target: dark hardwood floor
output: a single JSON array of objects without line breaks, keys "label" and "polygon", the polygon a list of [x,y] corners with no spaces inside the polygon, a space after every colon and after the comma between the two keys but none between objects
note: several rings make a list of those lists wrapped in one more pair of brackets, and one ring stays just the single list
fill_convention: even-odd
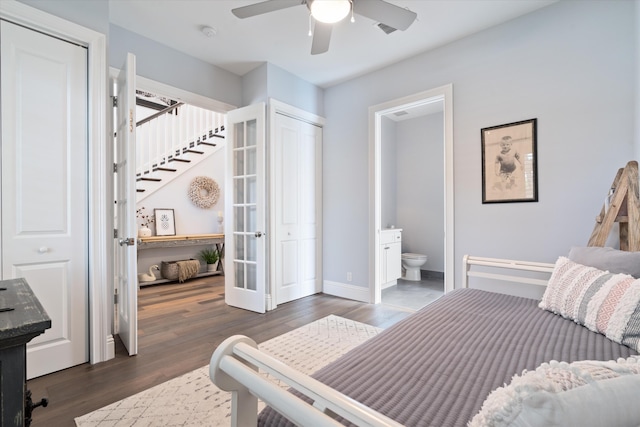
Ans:
[{"label": "dark hardwood floor", "polygon": [[263,314],[259,314],[227,306],[224,302],[224,277],[216,276],[206,278],[194,279],[182,284],[168,284],[144,287],[139,292],[139,354],[130,358],[120,341],[116,338],[116,357],[109,361],[94,365],[84,364],[55,373],[30,380],[27,385],[36,401],[46,396],[49,400],[49,407],[34,409],[32,426],[75,426],[74,418],[208,364],[213,351],[218,344],[231,335],[240,334],[246,335],[260,343],[330,314],[385,328],[407,316],[410,312],[388,306],[367,304],[319,294],[281,305],[275,310]]}]

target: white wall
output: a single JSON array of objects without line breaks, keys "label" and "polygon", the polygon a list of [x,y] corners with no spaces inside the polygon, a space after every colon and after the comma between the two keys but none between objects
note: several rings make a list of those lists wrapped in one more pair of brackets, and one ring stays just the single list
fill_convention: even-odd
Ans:
[{"label": "white wall", "polygon": [[268,79],[269,97],[273,98],[307,112],[320,116],[324,116],[324,90],[304,80],[281,68],[269,63],[268,66]]},{"label": "white wall", "polygon": [[245,74],[242,78],[242,101],[241,106],[246,106],[255,104],[261,102],[267,102],[269,96],[268,94],[267,79],[268,68],[266,62]]},{"label": "white wall", "polygon": [[386,117],[382,117],[381,157],[381,226],[384,228],[389,228],[398,224],[397,215],[397,182],[398,178],[397,149],[397,129],[396,122]]},{"label": "white wall", "polygon": [[54,1],[48,0],[17,0],[23,3],[51,14],[65,19],[104,34],[109,34],[109,5],[107,0],[58,0]]},{"label": "white wall", "polygon": [[[568,252],[570,246],[586,244],[605,195],[617,170],[633,157],[635,132],[636,24],[635,3],[626,1],[592,1],[588,2],[561,2],[443,47],[325,90],[326,125],[324,135],[324,280],[342,282],[347,271],[353,272],[353,285],[367,287],[374,281],[369,275],[369,162],[368,107],[407,95],[452,83],[454,116],[455,272],[458,284],[461,257],[467,253],[482,256],[551,261]],[[481,199],[480,128],[532,118],[538,118],[538,166],[539,202],[483,205]]]},{"label": "white wall", "polygon": [[269,63],[265,63],[249,72],[242,77],[243,87],[242,105],[246,106],[261,102],[268,102],[269,98],[272,98],[305,111],[321,116],[324,114],[323,104],[324,100],[324,94],[322,89],[300,78],[281,68]]},{"label": "white wall", "polygon": [[127,52],[135,53],[137,75],[177,88],[236,106],[241,105],[242,97],[242,80],[239,76],[208,63],[115,25],[110,25],[108,53],[109,65],[119,69],[123,66]]},{"label": "white wall", "polygon": [[441,112],[399,122],[397,126],[397,227],[403,228],[402,239],[402,251],[427,255],[428,260],[420,269],[437,272],[444,272],[444,162],[444,117]]}]

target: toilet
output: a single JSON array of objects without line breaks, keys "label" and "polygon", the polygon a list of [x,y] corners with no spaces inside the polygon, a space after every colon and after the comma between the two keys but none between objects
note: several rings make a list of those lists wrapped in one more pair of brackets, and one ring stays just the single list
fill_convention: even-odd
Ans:
[{"label": "toilet", "polygon": [[420,267],[427,262],[427,255],[411,253],[402,253],[401,258],[402,265],[405,270],[405,274],[402,278],[406,280],[415,281],[421,281],[421,276]]}]

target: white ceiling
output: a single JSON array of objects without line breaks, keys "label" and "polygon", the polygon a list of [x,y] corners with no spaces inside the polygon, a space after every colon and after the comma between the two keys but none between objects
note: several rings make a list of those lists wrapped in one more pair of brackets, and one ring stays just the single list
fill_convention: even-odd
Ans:
[{"label": "white ceiling", "polygon": [[[345,20],[334,26],[329,52],[319,55],[310,55],[311,39],[308,35],[309,15],[306,5],[302,5],[245,19],[236,18],[230,11],[234,8],[255,3],[262,0],[110,0],[110,22],[114,24],[239,75],[244,74],[265,62],[269,62],[292,73],[309,82],[325,88],[445,44],[551,4],[558,0],[388,0],[389,2],[416,12],[419,18],[405,31],[397,31],[389,35],[377,28],[373,20],[357,15],[355,24]],[[217,35],[209,39],[200,31],[205,25],[217,29]]]}]

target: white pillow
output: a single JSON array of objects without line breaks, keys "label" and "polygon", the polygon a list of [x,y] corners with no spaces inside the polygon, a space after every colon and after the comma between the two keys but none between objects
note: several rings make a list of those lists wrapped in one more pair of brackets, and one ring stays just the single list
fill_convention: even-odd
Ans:
[{"label": "white pillow", "polygon": [[523,399],[520,413],[513,420],[510,425],[514,427],[549,426],[576,426],[585,427],[622,426],[637,427],[640,423],[640,405],[638,405],[638,394],[640,390],[640,375],[629,375],[592,383],[588,385],[569,390],[563,393],[536,392]]},{"label": "white pillow", "polygon": [[469,422],[469,427],[521,427],[578,426],[582,427],[621,426],[640,426],[640,406],[637,401],[640,390],[640,355],[614,361],[582,361],[571,363],[553,361],[542,365],[535,370],[514,376],[510,384],[493,391],[484,402],[481,411]]}]

